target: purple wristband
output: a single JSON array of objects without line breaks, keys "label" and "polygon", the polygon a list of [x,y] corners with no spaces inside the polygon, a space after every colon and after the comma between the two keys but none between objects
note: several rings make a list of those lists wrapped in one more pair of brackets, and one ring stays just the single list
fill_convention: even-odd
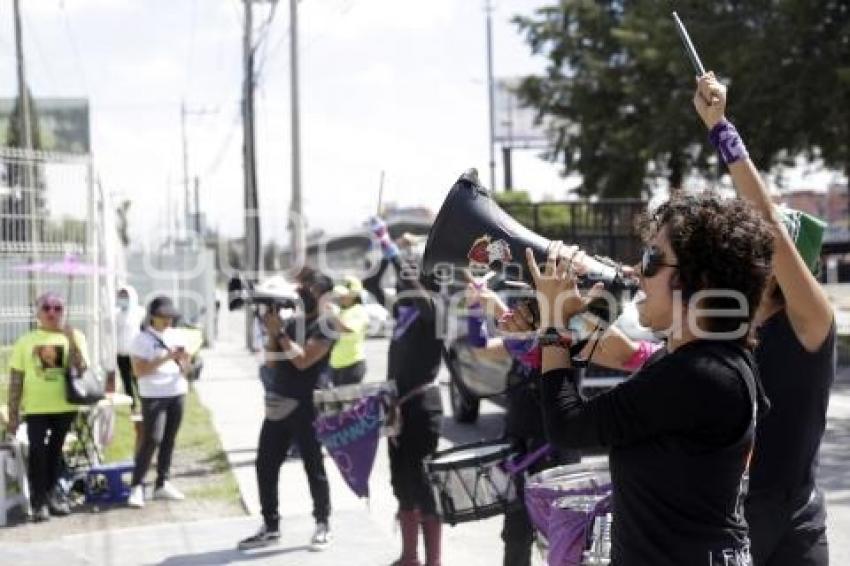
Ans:
[{"label": "purple wristband", "polygon": [[534,349],[538,344],[537,338],[519,339],[506,338],[502,341],[504,346],[513,359],[520,359]]},{"label": "purple wristband", "polygon": [[482,348],[486,346],[489,337],[485,320],[483,314],[483,310],[480,304],[469,306],[468,317],[468,324],[467,343],[474,348]]},{"label": "purple wristband", "polygon": [[712,144],[719,153],[724,163],[728,165],[740,160],[748,158],[749,155],[743,142],[738,132],[732,123],[726,120],[722,120],[715,125],[710,131],[709,138]]}]

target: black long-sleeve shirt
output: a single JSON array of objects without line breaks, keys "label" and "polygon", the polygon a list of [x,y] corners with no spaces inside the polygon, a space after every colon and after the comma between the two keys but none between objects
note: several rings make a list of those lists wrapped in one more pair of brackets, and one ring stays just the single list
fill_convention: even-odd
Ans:
[{"label": "black long-sleeve shirt", "polygon": [[[584,400],[577,391],[573,369],[547,371],[542,377],[544,418],[550,441],[561,447],[610,446],[610,470],[614,489],[613,565],[676,566],[714,564],[744,565],[748,546],[747,529],[741,509],[742,479],[753,442],[755,381],[753,357],[740,346],[725,342],[693,341],[668,354],[660,352],[629,380],[590,400]],[[724,557],[738,554],[740,561],[725,561]]]}]

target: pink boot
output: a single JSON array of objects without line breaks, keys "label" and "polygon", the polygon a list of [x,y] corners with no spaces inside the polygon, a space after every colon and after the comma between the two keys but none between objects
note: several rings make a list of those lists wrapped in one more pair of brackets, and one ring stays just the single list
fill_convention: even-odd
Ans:
[{"label": "pink boot", "polygon": [[421,566],[418,556],[419,512],[415,510],[399,510],[398,517],[402,538],[402,552],[401,556],[397,561],[393,563],[393,566]]},{"label": "pink boot", "polygon": [[441,535],[442,525],[439,517],[432,515],[423,515],[422,520],[426,557],[426,566],[441,566]]}]

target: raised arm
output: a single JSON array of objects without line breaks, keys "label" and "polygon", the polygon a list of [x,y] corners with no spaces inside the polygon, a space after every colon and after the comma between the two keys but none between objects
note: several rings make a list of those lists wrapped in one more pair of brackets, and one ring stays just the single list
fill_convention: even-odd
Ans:
[{"label": "raised arm", "polygon": [[712,142],[717,148],[721,157],[728,166],[734,184],[739,195],[753,204],[770,223],[775,234],[774,274],[786,301],[786,312],[797,337],[808,351],[814,351],[820,348],[829,333],[834,317],[833,310],[824,291],[807,266],[779,217],[768,190],[755,166],[749,157],[738,133],[725,116],[727,89],[710,72],[699,78],[694,99],[694,105],[700,117],[709,129]]}]

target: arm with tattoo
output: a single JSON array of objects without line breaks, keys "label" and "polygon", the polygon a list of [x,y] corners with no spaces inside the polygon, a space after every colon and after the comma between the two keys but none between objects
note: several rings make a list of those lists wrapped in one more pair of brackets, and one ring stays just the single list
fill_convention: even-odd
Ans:
[{"label": "arm with tattoo", "polygon": [[8,395],[8,416],[9,420],[8,427],[8,432],[13,435],[16,431],[20,421],[20,406],[23,390],[24,373],[13,369],[10,374],[10,379]]}]

